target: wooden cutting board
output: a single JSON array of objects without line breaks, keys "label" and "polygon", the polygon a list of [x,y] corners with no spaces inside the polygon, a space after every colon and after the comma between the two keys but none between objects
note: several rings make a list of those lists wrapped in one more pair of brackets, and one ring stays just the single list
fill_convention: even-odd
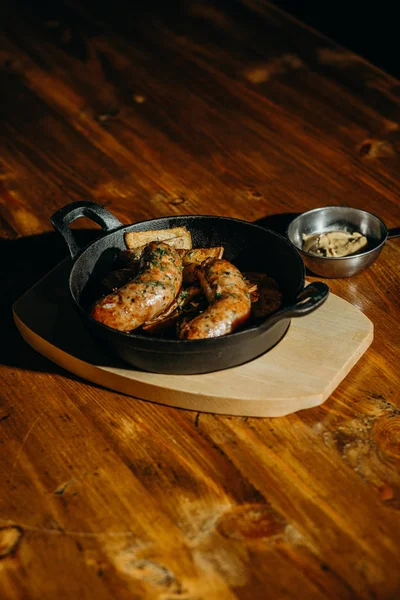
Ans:
[{"label": "wooden cutting board", "polygon": [[88,333],[77,315],[69,297],[68,286],[69,260],[65,260],[40,281],[14,304],[13,310],[15,322],[25,340],[40,353],[69,371],[92,382],[135,397],[185,409],[223,414],[265,417],[277,417],[322,404],[345,377],[371,344],[373,337],[373,324],[364,314],[344,300],[332,294],[321,308],[305,317],[293,319],[288,332],[282,341],[269,352],[245,365],[209,374],[180,376],[149,373],[133,369],[101,351]]}]

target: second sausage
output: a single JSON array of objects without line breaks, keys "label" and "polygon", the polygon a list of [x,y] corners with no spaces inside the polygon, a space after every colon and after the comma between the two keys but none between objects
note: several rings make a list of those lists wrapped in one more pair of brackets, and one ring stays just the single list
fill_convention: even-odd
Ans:
[{"label": "second sausage", "polygon": [[246,284],[240,271],[232,264],[224,259],[210,258],[203,262],[198,273],[201,286],[209,304],[207,309],[184,326],[180,333],[180,338],[192,340],[223,336],[232,332],[249,319],[251,311],[251,300]]}]

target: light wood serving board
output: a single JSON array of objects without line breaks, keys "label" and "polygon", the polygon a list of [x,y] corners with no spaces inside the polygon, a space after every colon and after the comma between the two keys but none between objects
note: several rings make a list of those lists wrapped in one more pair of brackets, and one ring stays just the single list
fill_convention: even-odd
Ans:
[{"label": "light wood serving board", "polygon": [[149,373],[133,369],[102,352],[88,333],[76,313],[69,296],[68,288],[69,260],[65,260],[41,280],[13,305],[14,321],[25,340],[40,353],[72,373],[102,386],[139,398],[186,409],[223,414],[264,417],[277,417],[322,404],[345,377],[371,344],[373,337],[373,324],[364,314],[343,299],[331,294],[323,306],[306,317],[293,319],[285,338],[270,351],[245,365],[209,374],[180,376]]}]

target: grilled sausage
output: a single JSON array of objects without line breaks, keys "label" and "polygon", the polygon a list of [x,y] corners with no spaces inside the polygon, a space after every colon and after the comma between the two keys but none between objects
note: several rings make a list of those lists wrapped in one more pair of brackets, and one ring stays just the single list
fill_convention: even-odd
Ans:
[{"label": "grilled sausage", "polygon": [[146,247],[141,257],[139,273],[134,279],[120,288],[117,292],[109,294],[96,302],[90,315],[98,321],[112,328],[125,332],[132,331],[147,321],[154,318],[162,312],[172,303],[182,284],[182,262],[180,256],[173,248],[162,242],[151,242]]},{"label": "grilled sausage", "polygon": [[199,279],[205,295],[210,304],[207,309],[184,326],[180,333],[180,339],[199,339],[222,336],[232,332],[249,318],[251,309],[250,295],[242,275],[236,267],[224,259],[211,258],[204,261],[199,270]]}]

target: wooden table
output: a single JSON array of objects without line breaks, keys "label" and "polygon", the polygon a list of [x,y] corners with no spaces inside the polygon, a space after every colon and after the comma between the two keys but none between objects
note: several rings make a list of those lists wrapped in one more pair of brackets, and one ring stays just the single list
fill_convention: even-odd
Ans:
[{"label": "wooden table", "polygon": [[87,199],[102,203],[126,223],[156,216],[189,213],[221,214],[280,225],[282,215],[331,204],[348,204],[375,212],[391,227],[399,226],[400,115],[399,82],[266,4],[255,0],[222,2],[147,3],[139,10],[130,3],[78,3],[73,0],[31,12],[25,4],[1,3],[1,83],[0,222],[2,254],[2,338],[0,426],[0,599],[150,599],[167,600],[400,598],[400,387],[399,364],[400,314],[400,246],[396,239],[387,243],[378,261],[367,271],[348,280],[329,280],[332,291],[360,308],[375,324],[374,344],[323,406],[276,420],[215,416],[160,406],[99,388],[66,373],[33,351],[21,338],[11,319],[10,304],[67,254],[63,241],[53,232],[48,217],[72,200]]}]

